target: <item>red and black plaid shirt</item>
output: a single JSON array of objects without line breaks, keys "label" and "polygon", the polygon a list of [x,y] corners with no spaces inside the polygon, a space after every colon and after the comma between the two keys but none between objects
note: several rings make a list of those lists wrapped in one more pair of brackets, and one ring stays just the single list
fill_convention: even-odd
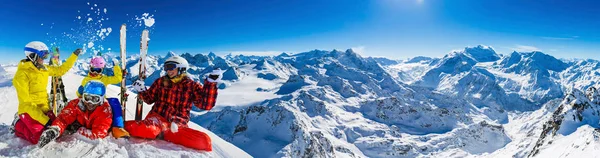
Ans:
[{"label": "red and black plaid shirt", "polygon": [[158,113],[170,122],[173,122],[186,125],[190,119],[190,111],[192,108],[192,104],[201,109],[210,110],[215,105],[217,94],[217,83],[212,83],[205,80],[203,86],[199,83],[195,82],[185,75],[182,80],[176,83],[173,82],[166,77],[162,77],[156,80],[147,91],[139,93],[139,95],[146,104],[154,104],[150,112]]}]

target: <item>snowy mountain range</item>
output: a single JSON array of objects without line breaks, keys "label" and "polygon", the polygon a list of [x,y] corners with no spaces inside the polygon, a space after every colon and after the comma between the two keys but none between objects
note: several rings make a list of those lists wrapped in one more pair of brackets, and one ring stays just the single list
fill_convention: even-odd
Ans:
[{"label": "snowy mountain range", "polygon": [[[262,56],[199,54],[178,54],[188,60],[191,66],[188,72],[194,80],[199,81],[215,68],[227,70],[219,86],[220,90],[215,109],[203,115],[193,112],[192,121],[254,157],[525,157],[529,156],[554,157],[586,156],[599,152],[593,145],[600,145],[597,132],[598,124],[597,90],[587,90],[585,94],[579,90],[598,86],[600,61],[572,59],[574,60],[557,59],[541,52],[514,52],[509,55],[497,54],[492,47],[479,45],[452,52],[440,58],[418,57],[405,60],[394,60],[376,57],[362,57],[350,49],[345,51],[330,51],[316,50],[295,54],[283,53],[277,56]],[[177,54],[170,52],[163,56],[149,55],[147,59],[148,68],[146,86],[163,74],[162,63],[169,57]],[[134,55],[127,58],[128,80],[130,85],[138,76],[139,56]],[[71,76],[84,75],[87,71],[87,59],[80,59],[70,72]],[[1,117],[3,122],[10,123],[12,114],[7,113]],[[6,74],[15,67],[8,66]],[[111,54],[105,54],[106,58],[112,58]],[[4,93],[11,93],[8,87]],[[570,146],[566,150],[560,146]],[[150,104],[144,108],[149,110]]]}]

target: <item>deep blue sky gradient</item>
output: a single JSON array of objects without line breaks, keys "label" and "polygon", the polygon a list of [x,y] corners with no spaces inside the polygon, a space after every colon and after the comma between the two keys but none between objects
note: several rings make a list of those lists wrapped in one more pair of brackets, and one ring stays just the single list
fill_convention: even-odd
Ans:
[{"label": "deep blue sky gradient", "polygon": [[[270,51],[302,52],[314,49],[339,49],[356,48],[361,49],[361,54],[367,56],[383,56],[398,59],[421,55],[436,57],[442,56],[452,50],[480,44],[490,45],[500,53],[509,53],[515,50],[525,51],[537,49],[554,56],[566,58],[589,58],[600,59],[600,1],[580,0],[576,1],[556,0],[525,1],[521,0],[454,0],[450,1],[434,0],[331,0],[324,1],[310,0],[261,0],[255,1],[239,0],[217,1],[161,1],[157,0],[135,1],[89,1],[90,5],[83,1],[66,0],[54,1],[38,1],[30,0],[14,1],[2,0],[0,7],[0,55],[7,56],[0,59],[0,63],[12,62],[23,58],[23,46],[29,41],[40,40],[48,44],[53,43],[61,47],[63,57],[74,49],[89,41],[91,35],[81,34],[81,31],[97,31],[100,24],[86,23],[87,13],[95,13],[89,9],[96,3],[100,9],[107,8],[107,14],[101,13],[102,17],[110,19],[102,22],[102,28],[110,27],[114,30],[105,40],[93,42],[98,49],[100,44],[105,48],[111,48],[113,52],[118,51],[118,27],[124,23],[128,24],[128,54],[139,53],[139,37],[145,26],[138,26],[134,16],[140,17],[143,13],[150,13],[157,22],[150,28],[150,38],[149,53],[163,55],[169,51],[199,53],[215,52],[222,55],[237,51],[265,52]],[[84,38],[68,38],[62,33],[73,34]],[[84,57],[92,55],[88,50]],[[93,19],[100,16],[92,15]]]}]

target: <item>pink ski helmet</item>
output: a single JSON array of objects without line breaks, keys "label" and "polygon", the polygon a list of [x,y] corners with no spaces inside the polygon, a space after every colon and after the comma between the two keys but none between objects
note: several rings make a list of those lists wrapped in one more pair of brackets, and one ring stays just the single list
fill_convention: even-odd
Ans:
[{"label": "pink ski helmet", "polygon": [[105,60],[101,57],[100,56],[92,58],[91,63],[90,61],[90,66],[93,68],[104,68],[106,64]]}]

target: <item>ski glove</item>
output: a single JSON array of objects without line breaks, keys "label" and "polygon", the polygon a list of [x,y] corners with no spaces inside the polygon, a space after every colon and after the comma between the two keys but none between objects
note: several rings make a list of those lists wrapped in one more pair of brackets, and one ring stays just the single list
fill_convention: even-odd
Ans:
[{"label": "ski glove", "polygon": [[78,131],[82,126],[78,121],[76,121],[74,122],[68,126],[66,128],[64,132],[64,134],[70,135]]},{"label": "ski glove", "polygon": [[120,64],[119,60],[118,60],[115,58],[113,58],[112,61],[113,61],[113,65],[116,66]]},{"label": "ski glove", "polygon": [[226,71],[224,71],[219,68],[217,68],[213,70],[209,75],[207,79],[210,82],[221,82],[221,81],[223,74]]},{"label": "ski glove", "polygon": [[43,147],[49,143],[50,142],[55,140],[59,135],[59,128],[56,126],[50,126],[49,128],[44,131],[40,137],[39,141],[38,142],[38,147]]},{"label": "ski glove", "polygon": [[145,85],[143,84],[145,84],[142,80],[138,80],[132,85],[134,89],[134,90],[138,92],[138,93],[141,92],[146,91],[147,89]]},{"label": "ski glove", "polygon": [[78,56],[82,53],[82,49],[80,48],[77,49],[72,53]]},{"label": "ski glove", "polygon": [[13,134],[15,133],[15,128],[16,124],[19,120],[20,118],[18,114],[19,113],[15,113],[14,119],[9,129],[10,133]]}]

